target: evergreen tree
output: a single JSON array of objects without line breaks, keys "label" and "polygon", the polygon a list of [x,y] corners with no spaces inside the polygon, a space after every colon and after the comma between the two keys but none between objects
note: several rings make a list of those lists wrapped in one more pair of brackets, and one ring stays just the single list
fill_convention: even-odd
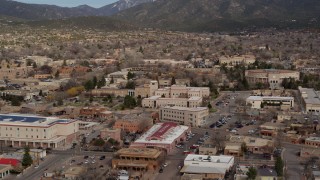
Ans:
[{"label": "evergreen tree", "polygon": [[130,72],[130,70],[127,75],[127,79],[129,79],[129,80],[135,77],[135,74]]},{"label": "evergreen tree", "polygon": [[85,82],[84,86],[86,90],[87,91],[88,91],[94,88],[94,85],[92,81],[90,80],[89,80]]},{"label": "evergreen tree", "polygon": [[124,100],[124,104],[123,104],[125,108],[131,108],[131,109],[135,107],[137,104],[135,98],[128,95],[126,96],[125,96]]},{"label": "evergreen tree", "polygon": [[67,66],[66,60],[63,60],[63,62],[62,66]]},{"label": "evergreen tree", "polygon": [[284,165],[283,161],[281,157],[277,157],[277,158],[275,162],[275,169],[277,173],[278,176],[283,176],[283,171]]},{"label": "evergreen tree", "polygon": [[60,75],[59,71],[56,71],[55,76],[54,74],[56,80],[57,79],[58,79]]},{"label": "evergreen tree", "polygon": [[20,106],[21,104],[21,103],[19,99],[20,98],[18,98],[14,96],[14,97],[11,98],[11,105],[14,106]]},{"label": "evergreen tree", "polygon": [[43,91],[41,89],[39,92],[39,96],[43,96]]},{"label": "evergreen tree", "polygon": [[248,176],[248,180],[255,180],[255,179],[257,175],[257,171],[254,167],[250,166],[252,167],[249,167],[248,172],[245,174]]},{"label": "evergreen tree", "polygon": [[212,109],[212,106],[210,102],[209,101],[208,108],[211,109]]},{"label": "evergreen tree", "polygon": [[241,149],[242,153],[246,153],[248,150],[247,146],[245,142],[244,141],[241,145]]},{"label": "evergreen tree", "polygon": [[172,85],[176,84],[175,77],[172,77],[171,83]]},{"label": "evergreen tree", "polygon": [[94,76],[92,81],[93,85],[93,89],[92,87],[93,90],[97,85],[98,81],[96,76]]},{"label": "evergreen tree", "polygon": [[30,152],[30,151],[29,147],[25,147],[24,152],[23,158],[22,161],[22,166],[27,167],[33,164],[33,161],[31,156],[29,152]]},{"label": "evergreen tree", "polygon": [[135,89],[135,82],[133,81],[128,81],[125,88],[128,89]]},{"label": "evergreen tree", "polygon": [[94,142],[94,145],[97,146],[102,146],[106,143],[105,142],[102,138],[98,138],[100,139],[96,139]]},{"label": "evergreen tree", "polygon": [[27,59],[26,65],[28,66],[32,66],[32,60],[31,59]]},{"label": "evergreen tree", "polygon": [[143,49],[141,45],[138,51],[139,53],[140,51],[143,55],[144,50]]},{"label": "evergreen tree", "polygon": [[141,95],[138,95],[137,100],[137,105],[140,106],[142,105],[142,99]]},{"label": "evergreen tree", "polygon": [[34,61],[32,65],[34,69],[37,68],[37,65]]},{"label": "evergreen tree", "polygon": [[114,78],[112,77],[111,76],[110,84],[113,84],[114,82]]},{"label": "evergreen tree", "polygon": [[97,88],[99,89],[104,86],[106,85],[106,81],[104,76],[102,76],[102,78],[98,81]]}]

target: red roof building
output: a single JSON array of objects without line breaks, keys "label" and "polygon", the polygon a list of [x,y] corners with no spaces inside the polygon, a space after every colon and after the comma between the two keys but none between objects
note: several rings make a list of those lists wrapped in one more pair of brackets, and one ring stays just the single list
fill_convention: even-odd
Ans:
[{"label": "red roof building", "polygon": [[163,123],[158,123],[154,125],[146,132],[139,137],[135,142],[131,143],[130,147],[143,147],[141,148],[156,147],[165,150],[167,154],[175,153],[176,145],[180,142],[181,142],[185,141],[187,134],[191,132],[191,131],[190,127],[176,124],[177,123],[171,122],[161,122]]},{"label": "red roof building", "polygon": [[17,166],[20,162],[20,161],[16,159],[6,158],[0,158],[0,164],[5,165]]},{"label": "red roof building", "polygon": [[158,130],[150,136],[149,135],[148,139],[155,139],[160,140],[164,139],[163,135],[165,135],[168,131],[169,130],[177,126],[177,124],[172,122],[164,122]]}]

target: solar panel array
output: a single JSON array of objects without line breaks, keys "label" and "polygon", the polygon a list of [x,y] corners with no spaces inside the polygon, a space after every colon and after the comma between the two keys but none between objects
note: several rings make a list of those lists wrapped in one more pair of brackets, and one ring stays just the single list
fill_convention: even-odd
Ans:
[{"label": "solar panel array", "polygon": [[0,121],[11,122],[24,122],[31,123],[36,122],[41,120],[44,121],[47,119],[43,117],[28,116],[24,116],[10,115],[0,115]]}]

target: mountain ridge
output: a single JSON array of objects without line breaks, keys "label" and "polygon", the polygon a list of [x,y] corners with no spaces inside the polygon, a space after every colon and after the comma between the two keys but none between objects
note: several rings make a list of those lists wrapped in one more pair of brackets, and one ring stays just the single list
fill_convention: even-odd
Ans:
[{"label": "mountain ridge", "polygon": [[120,0],[114,3],[97,8],[92,7],[85,4],[74,7],[68,8],[70,7],[62,7],[54,5],[38,4],[31,4],[23,3],[11,0],[0,0],[0,15],[2,15],[20,18],[30,20],[56,19],[60,19],[73,17],[86,16],[109,16],[119,12],[125,9],[138,5],[142,3],[152,2],[156,0]]},{"label": "mountain ridge", "polygon": [[[112,16],[112,21],[107,18],[104,20],[114,23],[118,20],[122,21],[119,23],[130,22],[130,26],[134,24],[136,26],[150,28],[158,28],[166,30],[193,31],[232,31],[250,28],[263,28],[274,27],[279,28],[296,27],[320,27],[320,1],[318,0],[255,0],[120,0],[114,3],[98,8],[94,8],[87,5],[82,5],[71,8],[62,7],[51,5],[42,5],[28,4],[7,0],[0,0],[0,15],[4,16],[36,21],[46,24],[45,20],[60,19],[64,19],[82,16],[86,17],[95,16]],[[91,18],[91,19],[103,24],[103,18]],[[51,21],[58,26],[58,23],[64,24],[64,21]],[[76,22],[81,22],[78,18]]]},{"label": "mountain ridge", "polygon": [[153,3],[145,3],[120,12],[115,15],[116,18],[123,19],[136,23],[142,26],[150,27],[163,28],[170,30],[183,30],[198,31],[225,30],[229,28],[236,29],[234,28],[240,27],[244,28],[250,26],[254,27],[256,26],[263,27],[265,22],[266,27],[274,26],[279,27],[284,26],[309,25],[310,21],[314,20],[319,26],[320,12],[320,1],[316,0],[306,0],[302,1],[290,0],[215,0],[159,0]]}]

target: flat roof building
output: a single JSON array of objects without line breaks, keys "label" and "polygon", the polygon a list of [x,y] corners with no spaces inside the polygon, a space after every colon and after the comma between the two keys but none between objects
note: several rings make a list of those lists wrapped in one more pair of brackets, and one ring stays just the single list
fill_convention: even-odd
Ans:
[{"label": "flat roof building", "polygon": [[299,71],[286,70],[272,69],[256,69],[254,70],[246,70],[245,72],[245,76],[249,84],[251,84],[255,85],[256,83],[269,84],[270,88],[273,89],[281,89],[281,85],[284,79],[288,79],[291,78],[295,80],[299,80],[300,79],[300,75]]},{"label": "flat roof building", "polygon": [[196,107],[192,108],[184,107],[173,106],[173,107],[170,106],[160,107],[160,121],[168,121],[173,122],[184,125],[200,127],[206,124],[206,120],[209,114],[209,111],[207,107]]},{"label": "flat roof building", "polygon": [[142,107],[149,108],[157,108],[167,106],[171,106],[188,107],[200,107],[202,103],[202,98],[200,97],[181,98],[163,98],[160,96],[151,96],[153,97],[145,98],[142,101]]},{"label": "flat roof building", "polygon": [[0,179],[4,179],[6,176],[10,175],[10,170],[14,169],[11,167],[13,166],[7,165],[0,165]]},{"label": "flat roof building", "polygon": [[317,92],[312,88],[305,88],[299,87],[299,92],[301,96],[304,107],[306,112],[314,112],[319,113],[320,111],[320,100],[318,92]]},{"label": "flat roof building", "polygon": [[[229,140],[226,144],[226,148],[231,152],[235,153],[237,152],[236,150],[241,150],[241,144],[244,143],[246,144],[248,151],[249,151],[254,154],[257,154],[270,153],[270,151],[273,151],[274,146],[274,142],[271,140],[261,138],[246,136],[231,136]],[[239,154],[241,153],[239,152],[238,152]]]},{"label": "flat roof building", "polygon": [[207,87],[188,87],[185,85],[173,85],[170,87],[161,88],[155,91],[155,95],[158,96],[163,96],[167,98],[189,98],[194,96],[199,97],[208,97],[210,94],[210,89]]},{"label": "flat roof building", "polygon": [[184,141],[186,138],[187,133],[190,131],[190,127],[186,126],[179,125],[175,123],[171,122],[166,122],[162,123],[158,123],[153,126],[145,133],[138,139],[134,142],[132,143],[130,147],[155,147],[164,150],[169,154],[173,152],[175,148],[175,145],[182,141]]},{"label": "flat roof building", "polygon": [[11,145],[14,147],[20,147],[29,146],[32,148],[36,148],[40,147],[47,148],[56,148],[64,146],[72,142],[76,137],[79,130],[78,120],[68,119],[60,119],[56,117],[45,117],[33,115],[11,114],[0,114],[0,141],[5,145]]},{"label": "flat roof building", "polygon": [[114,157],[112,160],[112,168],[117,169],[134,170],[139,171],[156,170],[161,164],[164,160],[164,156],[162,151],[160,150],[148,148],[123,148],[116,152]]},{"label": "flat roof building", "polygon": [[209,179],[209,178],[213,179],[217,178],[218,179],[224,179],[225,174],[230,171],[232,167],[234,164],[234,157],[232,156],[214,156],[202,155],[188,154],[184,161],[184,166],[181,170],[180,172],[186,174],[201,174],[203,179]]},{"label": "flat roof building", "polygon": [[116,121],[113,127],[115,129],[120,129],[124,131],[125,132],[135,133],[136,132],[143,132],[147,129],[153,125],[153,121],[151,117],[152,116],[148,116],[141,114],[129,114]]},{"label": "flat roof building", "polygon": [[246,99],[246,103],[247,105],[250,104],[252,109],[260,109],[264,107],[265,106],[287,106],[291,108],[294,107],[294,99],[293,97],[289,97],[271,96],[251,96]]},{"label": "flat roof building", "polygon": [[253,55],[243,55],[239,56],[221,56],[219,59],[219,63],[220,65],[224,64],[233,66],[242,64],[246,65],[253,64],[256,60],[255,61],[255,56]]},{"label": "flat roof building", "polygon": [[305,139],[305,144],[309,146],[318,147],[316,148],[320,147],[320,137],[310,137]]}]

